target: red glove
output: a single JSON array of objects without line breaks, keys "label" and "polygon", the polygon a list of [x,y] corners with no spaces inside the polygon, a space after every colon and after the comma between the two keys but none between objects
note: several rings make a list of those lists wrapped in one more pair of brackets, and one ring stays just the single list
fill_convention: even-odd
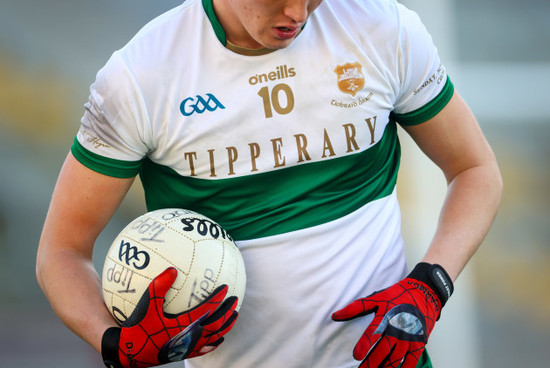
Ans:
[{"label": "red glove", "polygon": [[442,307],[453,292],[453,283],[443,268],[438,265],[431,265],[427,263],[419,263],[411,273],[403,280],[386,289],[376,292],[365,298],[358,299],[332,315],[333,321],[345,321],[370,314],[375,313],[374,318],[354,348],[353,355],[356,360],[362,360],[360,368],[413,368],[417,365],[435,323],[439,318]]},{"label": "red glove", "polygon": [[213,350],[223,342],[223,337],[233,326],[239,314],[235,310],[237,304],[237,297],[232,296],[223,301],[227,293],[228,287],[224,285],[219,287],[204,301],[193,309],[177,315],[171,315],[163,312],[164,297],[177,277],[177,269],[169,268],[153,280],[143,295],[131,316],[119,327],[112,327],[106,330],[102,339],[102,354],[105,365],[110,368],[129,367],[150,367],[194,357],[202,355]]}]

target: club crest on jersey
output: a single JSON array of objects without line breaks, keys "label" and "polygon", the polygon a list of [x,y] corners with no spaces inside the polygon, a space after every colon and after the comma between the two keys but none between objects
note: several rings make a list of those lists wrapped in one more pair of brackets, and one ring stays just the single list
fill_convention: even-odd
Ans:
[{"label": "club crest on jersey", "polygon": [[337,75],[337,85],[340,91],[344,93],[350,94],[353,96],[365,86],[365,78],[361,70],[362,66],[357,62],[352,63],[346,63],[342,65],[337,65],[334,71]]}]

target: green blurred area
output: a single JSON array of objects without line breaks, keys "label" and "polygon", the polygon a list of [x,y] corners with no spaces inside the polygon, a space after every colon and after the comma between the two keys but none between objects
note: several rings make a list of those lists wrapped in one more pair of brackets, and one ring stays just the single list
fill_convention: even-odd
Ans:
[{"label": "green blurred area", "polygon": [[[78,128],[89,86],[98,70],[114,50],[120,47],[148,20],[180,1],[82,1],[1,0],[0,9],[0,312],[0,367],[100,367],[101,363],[96,353],[62,326],[51,311],[34,278],[34,263],[39,236],[57,174]],[[453,80],[472,107],[499,160],[505,183],[505,191],[500,211],[489,236],[469,267],[475,315],[460,316],[472,324],[476,340],[479,367],[547,367],[550,356],[547,346],[550,336],[550,148],[550,95],[544,87],[550,82],[550,2],[543,0],[512,1],[508,0],[464,1],[445,1],[450,8],[454,43],[450,71]],[[98,242],[95,265],[100,269],[104,252],[119,228],[145,209],[137,186]],[[404,211],[404,235],[414,237],[416,218],[423,211],[414,193],[400,187],[399,191]],[[416,180],[424,191],[431,192],[430,183],[422,183],[415,168],[409,168],[406,153],[400,181]],[[428,5],[420,12],[423,17],[432,16]],[[437,43],[439,34],[426,22]],[[414,10],[418,2],[403,1]]]}]

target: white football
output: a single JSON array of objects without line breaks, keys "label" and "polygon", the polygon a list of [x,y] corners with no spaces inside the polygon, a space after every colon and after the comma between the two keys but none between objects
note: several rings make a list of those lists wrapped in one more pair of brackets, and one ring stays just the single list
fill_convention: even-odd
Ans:
[{"label": "white football", "polygon": [[218,286],[226,283],[229,287],[227,297],[234,295],[239,299],[237,309],[239,309],[244,296],[246,280],[245,267],[241,253],[230,236],[219,224],[205,216],[189,210],[171,208],[152,211],[137,218],[127,225],[114,240],[105,259],[102,275],[103,294],[106,305],[116,320],[121,323],[129,317],[151,281],[168,267],[175,267],[178,271],[178,276],[165,298],[164,311],[173,314],[178,314],[194,307],[205,299]]}]

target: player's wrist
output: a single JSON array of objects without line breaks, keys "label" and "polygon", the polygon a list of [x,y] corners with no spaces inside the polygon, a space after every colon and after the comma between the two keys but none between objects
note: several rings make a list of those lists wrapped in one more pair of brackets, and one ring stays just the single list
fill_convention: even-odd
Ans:
[{"label": "player's wrist", "polygon": [[437,264],[432,264],[424,262],[419,262],[407,277],[420,281],[427,285],[436,295],[438,297],[442,307],[444,306],[454,291],[454,286],[452,280],[443,267]]},{"label": "player's wrist", "polygon": [[101,352],[104,363],[106,367],[111,368],[121,368],[122,366],[119,355],[119,346],[120,340],[121,328],[117,327],[110,327],[104,332],[101,343]]}]

